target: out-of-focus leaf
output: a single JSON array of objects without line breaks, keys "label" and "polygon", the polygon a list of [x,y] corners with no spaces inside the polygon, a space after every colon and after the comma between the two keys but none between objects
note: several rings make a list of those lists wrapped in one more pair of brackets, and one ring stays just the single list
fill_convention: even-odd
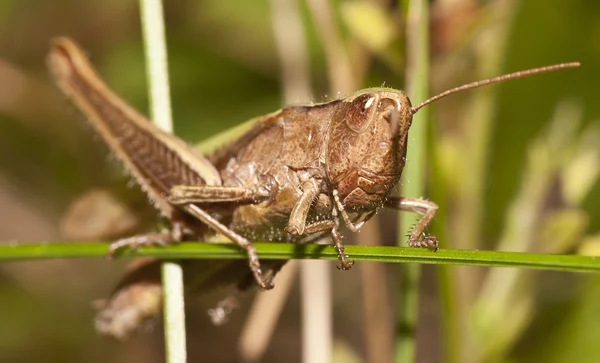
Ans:
[{"label": "out-of-focus leaf", "polygon": [[553,212],[547,216],[540,227],[539,240],[544,242],[540,246],[545,253],[565,253],[572,249],[578,243],[580,243],[580,239],[583,235],[588,223],[589,218],[587,213],[581,210],[567,209],[563,209]]},{"label": "out-of-focus leaf", "polygon": [[567,310],[560,310],[560,307],[543,315],[546,320],[543,324],[545,328],[543,334],[539,334],[527,343],[522,352],[515,357],[515,362],[538,362],[553,363],[576,362],[595,362],[600,361],[600,351],[597,344],[600,340],[600,330],[598,326],[600,318],[600,276],[590,276],[579,288],[580,296],[577,300],[569,301]]},{"label": "out-of-focus leaf", "polygon": [[563,194],[568,203],[575,205],[580,205],[592,190],[593,186],[598,182],[598,178],[600,174],[600,122],[596,122],[588,126],[581,137],[577,145],[576,155],[569,164],[566,164],[562,172],[563,188]]},{"label": "out-of-focus leaf", "polygon": [[582,242],[578,250],[578,254],[589,256],[600,256],[600,233],[592,236],[586,237]]},{"label": "out-of-focus leaf", "polygon": [[382,5],[376,2],[368,1],[349,1],[342,4],[341,9],[341,13],[346,24],[351,33],[358,39],[362,41],[365,46],[377,53],[382,53],[398,36],[398,28],[391,17],[391,13],[385,10]]},{"label": "out-of-focus leaf", "polygon": [[382,59],[390,68],[401,72],[405,60],[401,55],[399,44],[400,28],[394,18],[392,17],[393,13],[388,11],[379,2],[356,0],[342,3],[340,9],[343,20],[352,36],[359,41],[367,48]]}]

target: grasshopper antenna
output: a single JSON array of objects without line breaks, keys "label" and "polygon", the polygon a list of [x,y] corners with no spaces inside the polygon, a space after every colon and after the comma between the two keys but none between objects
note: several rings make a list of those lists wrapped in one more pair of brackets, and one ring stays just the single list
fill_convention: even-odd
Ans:
[{"label": "grasshopper antenna", "polygon": [[471,89],[500,82],[532,75],[542,73],[569,68],[573,68],[581,66],[579,62],[572,62],[568,63],[564,63],[526,70],[495,77],[488,79],[474,82],[451,89],[432,97],[414,107],[411,108],[411,113],[415,114],[419,109],[449,95]]}]

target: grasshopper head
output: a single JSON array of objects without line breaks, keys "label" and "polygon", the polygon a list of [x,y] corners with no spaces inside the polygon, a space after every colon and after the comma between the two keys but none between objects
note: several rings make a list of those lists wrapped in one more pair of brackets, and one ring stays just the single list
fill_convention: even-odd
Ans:
[{"label": "grasshopper head", "polygon": [[384,88],[373,88],[357,92],[339,103],[330,125],[326,159],[327,176],[333,187],[337,190],[343,204],[350,210],[368,209],[372,205],[381,203],[398,181],[405,163],[408,130],[411,124],[412,116],[410,100],[403,92]]},{"label": "grasshopper head", "polygon": [[525,70],[474,82],[450,89],[428,99],[412,108],[409,98],[402,92],[393,89],[373,88],[359,91],[337,104],[329,129],[329,136],[326,155],[326,173],[332,187],[336,189],[345,208],[356,211],[370,209],[381,202],[388,194],[398,181],[405,164],[408,131],[412,121],[412,115],[422,108],[436,101],[452,94],[483,86],[531,75],[568,68],[580,67],[579,62],[569,62]]}]

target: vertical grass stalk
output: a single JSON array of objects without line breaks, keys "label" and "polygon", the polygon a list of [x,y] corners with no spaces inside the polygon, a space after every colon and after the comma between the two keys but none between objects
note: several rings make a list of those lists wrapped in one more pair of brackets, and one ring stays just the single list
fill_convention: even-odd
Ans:
[{"label": "vertical grass stalk", "polygon": [[[147,74],[149,89],[149,101],[151,118],[155,124],[165,131],[172,132],[173,128],[169,90],[168,67],[162,1],[158,0],[140,0],[140,9],[145,51]],[[171,363],[186,363],[186,348],[183,276],[182,268],[179,264],[172,262],[163,262],[162,267],[165,341],[166,345],[166,362]]]},{"label": "vertical grass stalk", "polygon": [[[406,41],[407,66],[406,71],[406,91],[414,99],[426,99],[428,95],[429,40],[428,27],[428,4],[426,0],[414,0],[409,2],[407,18]],[[416,265],[402,265],[402,285],[399,300],[399,328],[396,350],[396,362],[414,362],[416,357],[416,345],[415,336],[418,311],[418,291],[420,267]],[[403,172],[402,189],[402,194],[411,197],[420,197],[424,195],[425,189],[426,159],[426,143],[428,110],[425,108],[420,110],[414,117],[410,133],[409,147],[406,166]],[[413,214],[403,213],[400,220],[398,243],[402,245],[406,244],[406,236],[417,220],[417,216]]]}]

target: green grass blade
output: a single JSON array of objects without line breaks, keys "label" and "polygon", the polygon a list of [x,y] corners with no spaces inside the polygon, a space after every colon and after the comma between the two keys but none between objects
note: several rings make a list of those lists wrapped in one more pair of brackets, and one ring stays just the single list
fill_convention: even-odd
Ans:
[{"label": "green grass blade", "polygon": [[[424,249],[390,246],[346,246],[347,254],[355,261],[372,261],[379,262],[482,266],[487,267],[514,267],[561,271],[600,272],[600,257],[573,255],[561,255],[473,250],[439,250],[435,252]],[[64,258],[81,258],[104,257],[108,250],[108,243],[74,243],[14,244],[0,244],[0,261],[7,261]],[[167,247],[144,247],[137,250],[125,250],[118,257],[152,257],[164,259],[242,259],[246,258],[245,252],[233,244],[218,244],[191,242],[187,242]],[[261,259],[316,259],[337,260],[337,253],[333,246],[312,244],[302,245],[279,243],[254,243]]]}]

